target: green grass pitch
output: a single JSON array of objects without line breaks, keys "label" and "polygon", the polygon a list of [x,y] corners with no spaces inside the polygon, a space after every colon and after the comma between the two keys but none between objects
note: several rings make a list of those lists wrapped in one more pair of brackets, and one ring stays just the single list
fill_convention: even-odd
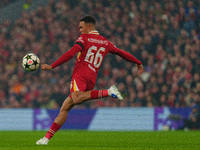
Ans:
[{"label": "green grass pitch", "polygon": [[98,150],[102,149],[107,150],[112,150],[117,149],[115,150],[148,149],[158,150],[167,149],[171,149],[169,150],[176,149],[178,150],[183,149],[200,149],[200,131],[186,131],[188,132],[180,131],[173,131],[151,132],[132,132],[134,131],[128,132],[117,132],[85,131],[61,130],[56,133],[54,137],[52,138],[47,146],[38,146],[35,144],[37,140],[44,136],[46,132],[42,131],[0,131],[0,150],[12,149],[15,150],[25,150],[23,149],[32,150],[76,150]]}]

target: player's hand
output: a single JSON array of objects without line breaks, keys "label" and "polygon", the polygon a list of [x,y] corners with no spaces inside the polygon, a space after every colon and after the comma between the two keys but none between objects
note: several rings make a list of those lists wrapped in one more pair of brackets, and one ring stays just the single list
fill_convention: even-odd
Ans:
[{"label": "player's hand", "polygon": [[143,65],[142,64],[138,65],[137,63],[138,73],[136,73],[140,76],[143,72]]},{"label": "player's hand", "polygon": [[41,67],[42,70],[46,71],[47,70],[51,70],[52,68],[52,66],[47,64],[42,64]]}]

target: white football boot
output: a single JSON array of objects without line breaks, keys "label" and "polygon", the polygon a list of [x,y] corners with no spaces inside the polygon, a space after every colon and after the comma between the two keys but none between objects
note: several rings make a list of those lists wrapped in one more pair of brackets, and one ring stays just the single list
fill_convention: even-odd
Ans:
[{"label": "white football boot", "polygon": [[118,98],[119,100],[123,100],[123,98],[121,94],[115,85],[112,85],[108,90],[108,95],[113,97],[114,98]]},{"label": "white football boot", "polygon": [[47,145],[49,141],[49,139],[45,137],[42,138],[36,142],[36,145]]}]

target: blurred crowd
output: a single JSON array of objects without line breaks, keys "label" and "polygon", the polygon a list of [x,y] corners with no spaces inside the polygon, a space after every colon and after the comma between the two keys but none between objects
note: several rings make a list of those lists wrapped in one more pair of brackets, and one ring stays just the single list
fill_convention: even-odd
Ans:
[{"label": "blurred crowd", "polygon": [[144,68],[143,76],[137,77],[137,68],[134,64],[125,61],[117,55],[108,54],[104,61],[100,70],[96,84],[95,89],[105,89],[115,84],[124,95],[124,101],[119,101],[112,98],[106,98],[99,100],[90,101],[74,107],[79,108],[118,107],[188,107],[200,102],[200,0],[147,0],[138,1],[126,0],[122,1],[118,0],[114,1],[110,0],[78,0],[70,1],[60,0],[57,2],[50,0],[47,7],[40,7],[30,13],[22,12],[21,17],[13,25],[9,20],[0,25],[0,108],[48,108],[55,109],[59,108],[64,100],[69,94],[69,90],[72,71],[76,61],[76,57],[64,64],[50,71],[41,71],[40,69],[34,72],[27,72],[23,69],[21,64],[23,56],[31,51],[40,57],[41,63],[51,64],[74,45],[75,40],[80,36],[79,29],[79,20],[86,15],[93,15],[97,21],[96,29],[119,48],[129,52],[137,58],[142,61]]},{"label": "blurred crowd", "polygon": [[7,6],[9,4],[17,0],[0,0],[0,9]]}]

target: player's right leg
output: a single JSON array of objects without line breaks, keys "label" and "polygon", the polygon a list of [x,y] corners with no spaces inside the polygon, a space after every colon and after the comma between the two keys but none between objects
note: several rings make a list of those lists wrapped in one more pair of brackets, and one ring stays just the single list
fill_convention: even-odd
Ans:
[{"label": "player's right leg", "polygon": [[119,100],[123,100],[123,98],[121,94],[115,85],[112,85],[108,90],[108,95],[113,97],[114,98],[118,98]]},{"label": "player's right leg", "polygon": [[105,97],[112,96],[114,98],[118,98],[119,100],[123,100],[123,98],[121,94],[115,85],[111,86],[109,89],[101,90],[94,90],[82,92],[83,91],[75,91],[71,94],[73,101],[74,104],[80,104],[89,100],[96,99],[104,98]]},{"label": "player's right leg", "polygon": [[54,121],[54,122],[46,134],[45,137],[42,138],[35,143],[38,145],[47,145],[49,141],[53,136],[61,127],[63,125],[67,118],[68,113],[74,105],[73,101],[69,96],[64,102],[60,110],[59,114],[55,120]]},{"label": "player's right leg", "polygon": [[96,99],[104,98],[105,97],[112,96],[114,98],[118,98],[119,100],[123,100],[123,98],[121,94],[115,85],[111,86],[109,89],[99,90],[91,90],[93,89],[95,85],[95,81],[87,78],[83,76],[80,74],[75,74],[72,78],[71,84],[70,87],[70,91],[71,95],[70,96],[72,97],[74,104],[79,104],[89,100]]}]

